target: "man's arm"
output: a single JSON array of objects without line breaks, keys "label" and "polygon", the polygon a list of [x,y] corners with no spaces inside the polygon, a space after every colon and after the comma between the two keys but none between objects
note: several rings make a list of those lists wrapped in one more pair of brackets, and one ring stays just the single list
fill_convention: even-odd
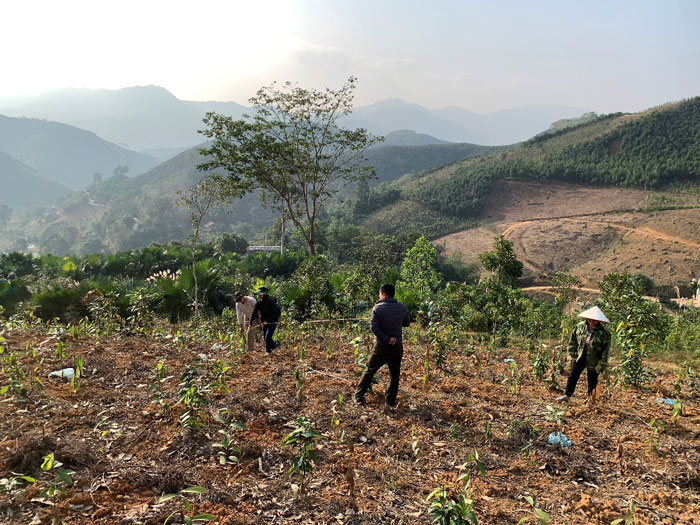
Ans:
[{"label": "man's arm", "polygon": [[382,331],[378,316],[376,312],[376,306],[372,311],[370,324],[372,333],[375,335],[380,343],[385,344],[389,342],[389,339],[383,331]]},{"label": "man's arm", "polygon": [[577,334],[578,325],[576,325],[572,331],[570,341],[568,347],[568,352],[573,360],[576,360],[578,355],[578,332]]},{"label": "man's arm", "polygon": [[240,327],[243,327],[244,323],[244,315],[241,306],[242,306],[240,302],[236,302],[235,308],[237,317],[238,323]]},{"label": "man's arm", "polygon": [[249,326],[253,327],[255,323],[258,318],[259,314],[259,302],[256,302],[256,304],[251,314],[249,322]]},{"label": "man's arm", "polygon": [[606,333],[605,339],[602,343],[602,351],[600,361],[596,367],[596,371],[600,374],[604,372],[608,365],[609,352],[611,341],[610,335]]},{"label": "man's arm", "polygon": [[408,310],[408,308],[406,308],[405,316],[403,320],[402,325],[403,327],[407,327],[409,326],[411,321],[410,318],[410,314]]}]

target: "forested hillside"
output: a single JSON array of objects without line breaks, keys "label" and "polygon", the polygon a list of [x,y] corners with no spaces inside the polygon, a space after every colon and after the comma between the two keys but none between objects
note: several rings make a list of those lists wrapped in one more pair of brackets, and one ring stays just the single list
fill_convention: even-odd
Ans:
[{"label": "forested hillside", "polygon": [[[107,252],[143,247],[151,243],[185,239],[191,233],[190,212],[187,208],[177,206],[178,191],[185,191],[204,175],[195,167],[203,161],[195,147],[161,164],[144,175],[130,178],[119,172],[65,198],[58,206],[56,217],[37,213],[20,236],[40,251],[49,251],[57,254]],[[414,169],[420,170],[452,163],[459,160],[496,151],[502,148],[466,144],[440,144],[420,146],[381,146],[367,151],[368,162],[376,168],[377,177],[370,184],[390,182]],[[229,207],[219,207],[207,214],[203,233],[208,236],[231,231],[268,244],[278,242],[277,235],[265,238],[264,229],[272,225],[279,215],[275,209],[262,209],[257,192],[247,195]],[[352,188],[340,188],[340,199],[344,199]]]},{"label": "forested hillside", "polygon": [[89,131],[64,124],[36,119],[12,118],[0,115],[0,150],[40,173],[44,177],[74,189],[81,189],[91,183],[96,171],[107,177],[117,166],[124,165],[129,166],[131,175],[137,175],[158,164],[155,158],[126,149],[101,139]]},{"label": "forested hillside", "polygon": [[384,146],[380,145],[367,151],[366,155],[369,165],[375,166],[377,177],[371,181],[369,185],[377,185],[384,182],[391,182],[404,175],[451,164],[462,160],[503,150],[503,147],[483,146],[468,143],[416,145],[412,146],[388,145]]},{"label": "forested hillside", "polygon": [[483,199],[496,181],[504,178],[593,184],[601,186],[620,186],[659,189],[674,183],[700,183],[700,97],[663,106],[636,114],[615,114],[598,117],[589,122],[539,135],[518,146],[489,156],[466,160],[429,173],[412,174],[399,179],[388,189],[382,189],[382,198],[374,200],[382,209],[364,217],[364,224],[380,231],[393,231],[400,225],[415,221],[415,214],[420,213],[422,218],[416,226],[426,234],[436,236],[464,228],[479,212]]},{"label": "forested hillside", "polygon": [[62,185],[44,178],[34,170],[16,160],[7,154],[0,151],[0,186],[2,190],[0,194],[0,205],[5,205],[15,208],[25,208],[33,206],[39,203],[52,204],[59,198],[69,193],[70,189]]}]

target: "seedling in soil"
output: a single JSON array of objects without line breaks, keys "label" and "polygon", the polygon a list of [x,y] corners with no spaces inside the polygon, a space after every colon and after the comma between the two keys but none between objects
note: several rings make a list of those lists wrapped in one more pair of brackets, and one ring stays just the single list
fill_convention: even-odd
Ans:
[{"label": "seedling in soil", "polygon": [[682,414],[683,407],[682,406],[682,402],[680,398],[676,398],[674,404],[671,418],[671,422],[673,425],[677,425],[680,417]]},{"label": "seedling in soil", "polygon": [[519,388],[523,373],[524,372],[520,371],[515,361],[509,361],[509,368],[508,372],[506,376],[502,381],[503,384],[508,384],[510,388],[512,394],[517,394]]},{"label": "seedling in soil", "polygon": [[458,423],[453,423],[449,428],[448,432],[451,438],[457,441],[462,441],[464,436],[464,432],[465,430],[464,426]]},{"label": "seedling in soil", "polygon": [[68,352],[65,350],[63,341],[59,340],[56,344],[56,349],[54,357],[56,361],[57,360],[68,358],[69,356]]},{"label": "seedling in soil", "polygon": [[239,431],[248,429],[246,425],[235,420],[231,421],[227,420],[220,412],[215,419],[228,425],[228,430],[220,430],[218,431],[223,437],[222,441],[211,445],[215,448],[221,448],[218,454],[220,464],[222,465],[238,463],[241,451],[239,447],[235,445],[232,435]]},{"label": "seedling in soil", "polygon": [[41,471],[48,473],[53,472],[54,478],[50,484],[39,492],[40,497],[49,496],[52,500],[55,508],[57,493],[67,494],[65,487],[69,487],[73,485],[72,475],[76,472],[69,469],[55,470],[60,468],[63,464],[55,459],[53,452],[43,458],[43,462],[41,466]]},{"label": "seedling in soil", "polygon": [[15,491],[23,488],[29,484],[34,483],[36,480],[32,477],[14,473],[10,478],[0,478],[0,493],[11,493]]},{"label": "seedling in soil", "polygon": [[488,419],[485,423],[484,427],[484,443],[489,443],[491,440],[491,423]]},{"label": "seedling in soil", "polygon": [[170,410],[170,407],[168,403],[162,399],[163,394],[162,391],[162,385],[173,376],[167,376],[168,371],[167,366],[161,361],[159,361],[156,366],[156,371],[154,375],[154,383],[150,384],[147,391],[151,393],[151,399],[152,403],[159,404],[161,408],[160,413],[160,417],[166,417]]},{"label": "seedling in soil", "polygon": [[182,404],[184,407],[179,416],[179,420],[182,425],[187,425],[192,432],[196,433],[206,425],[205,421],[206,415],[203,408],[206,404],[206,388],[200,388],[198,384],[199,375],[195,367],[190,366],[182,375],[180,386],[178,390],[178,400],[176,404]]},{"label": "seedling in soil", "polygon": [[526,458],[529,457],[534,441],[537,436],[537,432],[541,429],[538,427],[533,427],[527,417],[526,417],[524,421],[517,419],[512,420],[506,432],[508,436],[519,434],[524,437],[525,441],[521,448],[521,452]]},{"label": "seedling in soil", "polygon": [[216,380],[210,384],[209,387],[218,392],[225,394],[231,393],[231,389],[226,384],[227,375],[232,368],[225,364],[223,360],[217,359],[210,364],[210,369]]},{"label": "seedling in soil", "polygon": [[420,449],[420,443],[414,426],[411,430],[411,435],[412,439],[411,448],[412,454],[416,463],[419,459]]},{"label": "seedling in soil", "polygon": [[26,400],[26,392],[21,383],[26,380],[27,376],[25,371],[14,352],[5,352],[4,347],[0,346],[0,362],[2,366],[1,370],[8,383],[0,387],[0,395],[5,395],[9,390],[21,400]]},{"label": "seedling in soil", "polygon": [[223,438],[221,442],[213,443],[212,447],[221,449],[218,454],[220,465],[235,464],[239,462],[239,456],[241,452],[240,448],[234,444],[230,433],[229,433],[224,430],[219,430],[218,433],[220,433]]},{"label": "seedling in soil", "polygon": [[423,375],[423,382],[426,383],[430,380],[430,349],[429,345],[426,345],[426,349],[424,358],[423,363],[424,374]]},{"label": "seedling in soil", "polygon": [[325,437],[314,430],[313,423],[305,417],[301,416],[295,422],[293,431],[282,440],[283,446],[292,445],[297,447],[297,454],[294,458],[291,466],[288,471],[289,476],[297,475],[300,482],[300,490],[303,495],[306,489],[307,478],[312,472],[317,458],[317,454],[313,449],[317,439],[325,439]]},{"label": "seedling in soil", "polygon": [[[547,525],[551,523],[551,518],[546,512],[539,508],[535,506],[533,498],[529,496],[522,496],[530,505],[533,509],[534,515],[539,523],[542,525]],[[531,518],[526,516],[520,519],[516,524],[519,525],[529,520]]]},{"label": "seedling in soil", "polygon": [[549,353],[546,345],[542,344],[538,345],[531,340],[528,347],[529,359],[531,364],[531,368],[533,376],[538,379],[542,379],[547,371],[549,358]]},{"label": "seedling in soil", "polygon": [[650,449],[658,450],[659,435],[665,432],[666,428],[665,424],[659,419],[655,418],[648,423],[646,423],[647,429],[647,436],[646,443],[650,445]]},{"label": "seedling in soil", "polygon": [[473,462],[477,469],[482,475],[486,473],[485,467],[479,458],[478,451],[475,450],[473,454],[468,454],[467,458],[468,462],[463,464],[458,468],[461,470],[465,470],[469,462]]},{"label": "seedling in soil", "polygon": [[336,399],[331,402],[331,410],[332,414],[331,419],[331,428],[333,431],[333,433],[338,435],[338,438],[342,440],[343,433],[340,429],[340,418],[338,414],[338,409],[344,405],[344,401],[342,395],[338,394]]},{"label": "seedling in soil", "polygon": [[[463,473],[457,479],[456,483],[449,483],[448,485],[439,487],[429,494],[425,501],[430,502],[429,512],[434,524],[441,525],[466,525],[470,524],[477,525],[478,521],[477,517],[474,511],[474,503],[471,492],[471,479],[469,473]],[[457,500],[451,499],[448,492],[455,484],[461,484],[461,489]]]},{"label": "seedling in soil", "polygon": [[612,521],[610,525],[620,525],[624,523],[624,525],[637,525],[636,514],[636,510],[633,498],[630,502],[629,507],[625,514],[625,518],[620,518]]},{"label": "seedling in soil", "polygon": [[301,367],[297,367],[294,372],[294,376],[296,389],[296,395],[299,402],[303,401],[304,391],[305,374]]},{"label": "seedling in soil", "polygon": [[[179,494],[172,493],[163,495],[159,498],[158,503],[161,503],[175,498],[179,498],[181,504],[185,511],[190,512],[192,509],[192,503],[187,498],[188,495],[200,495],[207,491],[205,488],[200,486],[193,486],[181,490]],[[198,522],[206,522],[215,520],[216,516],[209,514],[200,514],[190,517],[183,514],[182,520],[185,525],[192,525]],[[180,511],[176,510],[167,517],[163,523],[163,525],[167,525],[170,519]]]},{"label": "seedling in soil", "polygon": [[80,383],[81,378],[83,374],[83,361],[82,357],[76,357],[74,361],[74,368],[75,372],[74,376],[70,380],[71,389],[75,392],[79,389]]},{"label": "seedling in soil", "polygon": [[567,410],[557,409],[550,405],[546,405],[546,416],[548,421],[556,423],[555,424],[558,431],[566,421],[565,416]]}]

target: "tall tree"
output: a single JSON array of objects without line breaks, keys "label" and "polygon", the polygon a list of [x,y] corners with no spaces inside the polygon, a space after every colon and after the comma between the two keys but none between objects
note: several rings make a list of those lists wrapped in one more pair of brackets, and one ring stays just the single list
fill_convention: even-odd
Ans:
[{"label": "tall tree", "polygon": [[193,229],[192,240],[192,268],[194,288],[194,303],[195,317],[199,310],[199,299],[198,280],[196,264],[196,252],[204,216],[216,206],[240,196],[233,185],[225,184],[221,177],[215,175],[211,175],[202,179],[190,188],[187,193],[178,192],[179,196],[176,204],[187,206],[191,212],[190,218]]},{"label": "tall tree", "polygon": [[326,201],[339,190],[341,184],[366,180],[373,176],[374,168],[363,165],[365,149],[380,139],[371,135],[363,128],[352,130],[341,127],[337,121],[351,112],[356,78],[351,76],[339,90],[308,90],[288,82],[279,90],[275,84],[262,88],[249,101],[254,110],[253,116],[246,115],[240,120],[211,112],[204,117],[206,129],[199,131],[214,142],[199,151],[208,159],[197,168],[210,171],[223,169],[229,182],[237,187],[260,188],[263,205],[280,208],[284,217],[290,219],[302,235],[312,255],[316,250],[316,222]]}]

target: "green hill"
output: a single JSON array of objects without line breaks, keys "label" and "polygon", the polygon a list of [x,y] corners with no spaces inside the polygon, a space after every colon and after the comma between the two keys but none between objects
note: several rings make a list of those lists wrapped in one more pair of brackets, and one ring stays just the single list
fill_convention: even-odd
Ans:
[{"label": "green hill", "polygon": [[592,184],[600,186],[620,186],[659,189],[674,183],[700,183],[700,96],[683,102],[665,105],[635,114],[614,114],[601,116],[580,124],[544,133],[514,147],[488,156],[469,159],[432,171],[407,175],[394,182],[383,194],[392,197],[383,201],[379,198],[375,203],[382,209],[365,217],[363,224],[378,231],[391,232],[408,224],[431,236],[438,236],[469,227],[480,210],[483,199],[497,181],[505,178]]},{"label": "green hill", "polygon": [[157,164],[156,159],[121,147],[101,139],[91,132],[61,123],[34,119],[6,117],[0,114],[0,150],[39,173],[44,177],[74,189],[82,189],[92,182],[96,171],[108,176],[118,165],[127,165],[130,169],[130,174],[137,175]]},{"label": "green hill", "polygon": [[46,179],[34,170],[11,157],[7,154],[0,151],[0,186],[2,190],[0,194],[0,204],[4,204],[14,208],[30,208],[38,204],[53,204],[62,197],[70,193],[70,189],[62,185]]},{"label": "green hill", "polygon": [[383,145],[379,142],[379,146],[369,149],[366,153],[368,164],[375,167],[377,176],[370,184],[375,185],[396,180],[400,177],[410,173],[417,173],[430,168],[435,168],[451,164],[465,159],[493,153],[505,149],[497,146],[484,146],[467,143],[454,143],[407,145]]}]

